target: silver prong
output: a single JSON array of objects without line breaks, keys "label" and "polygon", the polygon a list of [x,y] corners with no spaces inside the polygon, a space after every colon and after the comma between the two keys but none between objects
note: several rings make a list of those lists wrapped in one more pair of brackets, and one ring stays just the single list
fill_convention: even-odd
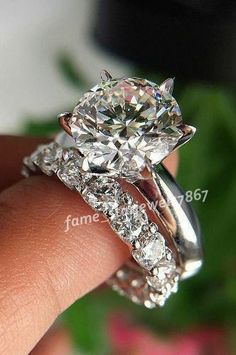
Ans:
[{"label": "silver prong", "polygon": [[100,73],[101,79],[104,81],[108,81],[112,79],[112,76],[111,75],[107,70],[103,69]]},{"label": "silver prong", "polygon": [[71,129],[68,123],[70,118],[71,118],[72,114],[73,113],[67,112],[63,112],[65,113],[60,113],[57,117],[59,121],[60,126],[71,136],[72,136]]},{"label": "silver prong", "polygon": [[178,148],[186,143],[192,138],[196,131],[196,129],[195,127],[183,124],[182,124],[178,126],[178,130],[179,129],[182,131],[183,135],[179,140],[175,148],[179,147]]},{"label": "silver prong", "polygon": [[165,92],[169,92],[171,94],[173,93],[174,85],[174,78],[169,78],[165,80],[159,87],[161,91]]}]

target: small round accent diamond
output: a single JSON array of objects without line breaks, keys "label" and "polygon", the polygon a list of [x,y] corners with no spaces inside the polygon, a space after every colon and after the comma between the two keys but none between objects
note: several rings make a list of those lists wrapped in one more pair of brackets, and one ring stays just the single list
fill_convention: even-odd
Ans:
[{"label": "small round accent diamond", "polygon": [[108,177],[99,176],[99,177],[92,178],[90,182],[85,187],[82,192],[83,198],[95,209],[100,212],[109,213],[117,208],[119,204],[119,198],[121,194],[121,189],[120,184],[113,179]]},{"label": "small round accent diamond", "polygon": [[138,204],[134,202],[132,198],[128,193],[124,193],[121,198],[119,207],[115,210],[113,215],[111,217],[111,225],[114,230],[121,236],[124,241],[131,242],[138,239],[143,229],[148,223],[148,218],[146,213],[143,208],[141,208]]},{"label": "small round accent diamond", "polygon": [[57,175],[62,182],[68,187],[71,189],[77,188],[78,190],[81,188],[82,182],[82,177],[80,171],[80,166],[79,161],[68,160],[68,161],[61,165],[57,171]]},{"label": "small round accent diamond", "polygon": [[63,150],[57,143],[53,142],[52,143],[43,145],[40,145],[37,149],[32,155],[31,153],[31,161],[37,166],[47,175],[52,175],[57,170],[58,162],[61,158],[63,154]]},{"label": "small round accent diamond", "polygon": [[153,234],[150,238],[150,232],[147,232],[148,236],[143,235],[141,239],[140,240],[140,246],[138,249],[134,249],[132,253],[133,256],[136,261],[142,266],[146,269],[151,270],[157,263],[165,254],[165,241],[163,237],[160,233]]},{"label": "small round accent diamond", "polygon": [[157,275],[153,276],[147,276],[147,280],[150,286],[151,286],[157,290],[160,290],[168,284],[168,283],[174,286],[175,281],[175,277],[179,274],[176,271],[176,265],[174,261],[170,263],[171,262],[165,261],[160,261],[157,266],[157,271],[158,269]]}]

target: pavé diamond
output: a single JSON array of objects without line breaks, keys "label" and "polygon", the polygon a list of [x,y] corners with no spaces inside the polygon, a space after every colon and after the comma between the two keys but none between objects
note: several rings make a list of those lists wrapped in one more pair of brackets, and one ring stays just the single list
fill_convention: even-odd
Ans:
[{"label": "pav\u00e9 diamond", "polygon": [[113,215],[111,217],[111,225],[116,232],[121,236],[124,241],[132,242],[138,238],[142,231],[148,223],[148,218],[146,212],[136,203],[135,203],[130,195],[126,193],[124,193],[121,198],[119,207],[115,210]]},{"label": "pav\u00e9 diamond", "polygon": [[158,163],[172,151],[182,136],[182,131],[178,128],[182,121],[179,107],[177,103],[170,93],[171,91],[167,83],[160,86],[144,79],[134,78],[127,78],[123,79],[115,79],[104,81],[93,88],[83,96],[74,110],[69,123],[73,137],[79,150],[84,155],[83,168],[86,171],[96,172],[100,171],[123,175],[129,174],[129,166],[132,171],[141,171],[144,167],[147,161],[153,163]]},{"label": "pav\u00e9 diamond", "polygon": [[121,194],[121,189],[120,184],[113,179],[108,177],[99,176],[94,178],[87,184],[82,192],[84,199],[88,202],[90,206],[97,210],[105,213],[109,212],[110,213],[118,207],[119,203],[119,198]]}]

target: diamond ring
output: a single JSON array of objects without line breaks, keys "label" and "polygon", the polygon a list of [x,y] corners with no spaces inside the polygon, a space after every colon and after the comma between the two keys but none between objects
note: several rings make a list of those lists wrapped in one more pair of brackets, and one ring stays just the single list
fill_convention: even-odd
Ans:
[{"label": "diamond ring", "polygon": [[[195,274],[202,265],[202,254],[199,223],[191,207],[185,200],[180,204],[177,198],[183,192],[160,162],[175,149],[189,140],[195,132],[195,128],[183,124],[180,109],[172,95],[173,79],[166,80],[160,86],[144,79],[132,78],[112,79],[108,73],[104,71],[101,83],[82,96],[72,113],[59,114],[59,121],[64,130],[52,143],[40,146],[28,157],[24,158],[22,173],[25,177],[33,173],[42,172],[49,176],[55,174],[67,187],[80,193],[83,198],[96,212],[103,213],[111,227],[123,241],[130,246],[132,258],[107,281],[113,288],[133,301],[144,305],[149,308],[163,305],[169,296],[177,290],[179,280]],[[138,203],[135,198],[123,185],[122,180],[133,187],[140,197]]]}]

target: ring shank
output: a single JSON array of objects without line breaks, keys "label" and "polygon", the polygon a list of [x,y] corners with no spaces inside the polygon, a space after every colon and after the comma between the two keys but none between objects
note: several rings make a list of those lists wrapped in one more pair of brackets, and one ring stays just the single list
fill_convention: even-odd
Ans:
[{"label": "ring shank", "polygon": [[134,183],[139,192],[143,195],[154,212],[161,220],[166,227],[169,233],[168,233],[175,245],[179,255],[182,272],[180,277],[183,279],[187,278],[197,273],[202,265],[202,256],[201,235],[200,226],[196,215],[190,203],[187,202],[185,198],[185,194],[165,167],[161,163],[152,169],[152,179],[139,180]]},{"label": "ring shank", "polygon": [[[202,266],[202,249],[200,225],[197,216],[190,203],[187,202],[185,198],[181,198],[182,202],[180,204],[180,198],[185,196],[184,192],[162,163],[157,165],[151,169],[152,178],[139,180],[133,182],[138,191],[140,192],[154,212],[166,227],[175,245],[180,257],[181,273],[181,278],[184,279],[196,274]],[[56,142],[63,147],[74,147],[75,145],[74,140],[68,135],[63,132],[56,138]]]}]

